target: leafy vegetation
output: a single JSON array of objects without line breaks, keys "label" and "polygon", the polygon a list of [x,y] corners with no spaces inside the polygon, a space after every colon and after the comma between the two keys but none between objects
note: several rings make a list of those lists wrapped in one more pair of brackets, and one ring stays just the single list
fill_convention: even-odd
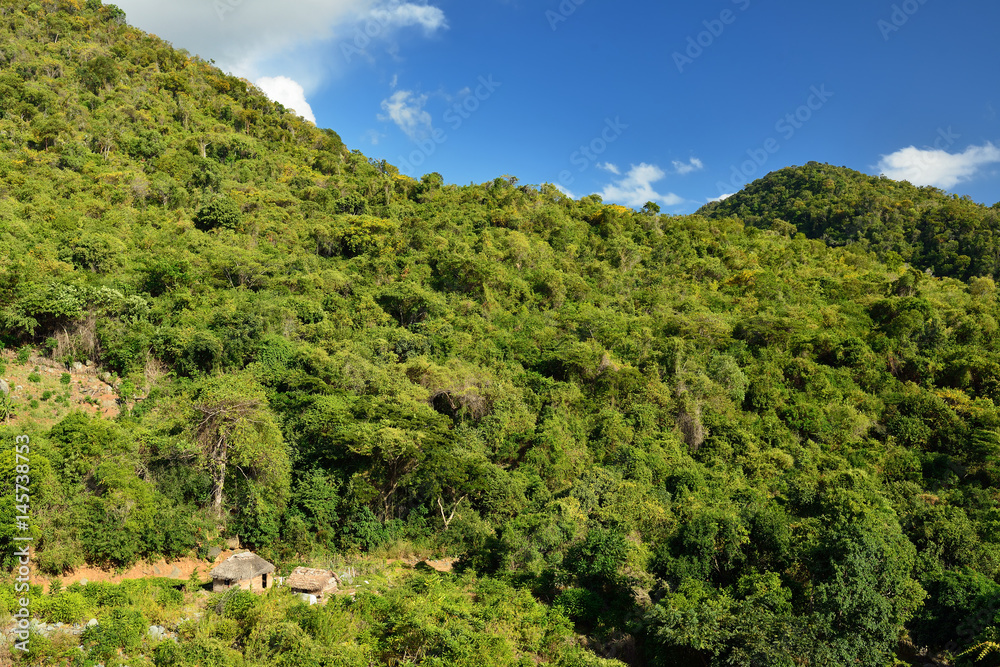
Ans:
[{"label": "leafy vegetation", "polygon": [[791,167],[772,172],[726,200],[709,204],[698,212],[714,217],[737,216],[747,224],[788,234],[799,232],[832,245],[857,245],[875,252],[894,267],[904,261],[936,275],[968,279],[981,276],[1000,277],[1000,201],[991,208],[929,186],[919,187],[881,177],[873,177],[848,169],[812,162],[800,167]]},{"label": "leafy vegetation", "polygon": [[[412,180],[269,101],[255,87],[128,25],[119,9],[97,3],[0,1],[0,338],[22,366],[36,349],[65,366],[90,361],[116,385],[121,413],[113,422],[74,411],[49,428],[25,418],[6,397],[0,431],[0,555],[12,567],[14,436],[31,435],[34,563],[49,574],[91,563],[122,569],[142,559],[206,553],[232,535],[279,564],[411,551],[459,556],[459,576],[419,576],[311,610],[276,592],[183,626],[181,641],[154,645],[138,630],[173,602],[169,592],[142,603],[107,604],[89,586],[57,593],[45,612],[51,618],[80,618],[96,606],[116,610],[83,640],[90,661],[124,654],[156,664],[613,664],[888,665],[917,646],[952,656],[996,640],[999,561],[1000,333],[994,245],[995,211],[938,193],[822,165],[777,172],[697,216],[673,216],[606,205],[596,195],[572,201],[550,186],[520,186],[512,176],[458,188],[434,173]],[[52,651],[26,660],[56,660]]]}]

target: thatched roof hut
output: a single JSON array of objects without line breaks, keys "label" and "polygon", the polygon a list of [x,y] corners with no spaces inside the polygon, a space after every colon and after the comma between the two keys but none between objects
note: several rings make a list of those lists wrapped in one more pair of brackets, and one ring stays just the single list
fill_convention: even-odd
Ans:
[{"label": "thatched roof hut", "polygon": [[336,574],[328,570],[312,568],[298,567],[291,574],[286,582],[293,592],[314,595],[318,598],[322,598],[325,594],[336,590],[339,585],[339,579]]},{"label": "thatched roof hut", "polygon": [[213,591],[222,591],[235,586],[253,591],[263,590],[270,587],[273,578],[268,576],[275,570],[275,566],[255,554],[248,552],[243,552],[231,556],[210,571],[210,575],[213,579]]}]

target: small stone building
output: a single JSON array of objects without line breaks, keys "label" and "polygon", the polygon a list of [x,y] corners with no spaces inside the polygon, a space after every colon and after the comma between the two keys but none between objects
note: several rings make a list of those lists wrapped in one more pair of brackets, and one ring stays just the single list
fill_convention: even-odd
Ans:
[{"label": "small stone building", "polygon": [[273,574],[275,566],[255,554],[248,552],[242,552],[231,556],[210,571],[213,582],[212,591],[217,592],[225,591],[233,587],[237,587],[254,592],[261,592],[273,586]]},{"label": "small stone building", "polygon": [[321,600],[328,594],[337,590],[339,583],[339,578],[332,571],[313,568],[297,567],[291,574],[286,582],[294,593],[316,596],[316,600]]}]

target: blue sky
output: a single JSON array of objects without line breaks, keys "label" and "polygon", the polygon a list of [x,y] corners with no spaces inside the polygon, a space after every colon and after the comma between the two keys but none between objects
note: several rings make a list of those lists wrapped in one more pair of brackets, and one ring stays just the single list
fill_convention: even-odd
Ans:
[{"label": "blue sky", "polygon": [[483,182],[508,173],[529,184],[553,183],[577,197],[597,192],[607,200],[638,207],[652,199],[666,212],[687,213],[773,170],[814,160],[939,187],[990,205],[1000,200],[1000,44],[994,35],[1000,20],[1000,2],[985,0],[947,3],[942,0],[844,0],[826,3],[750,0],[609,3],[598,0],[287,0],[279,4],[256,0],[119,0],[131,23],[255,82],[270,95],[324,127],[334,128],[349,147],[391,162],[413,177],[436,170],[452,183]]}]

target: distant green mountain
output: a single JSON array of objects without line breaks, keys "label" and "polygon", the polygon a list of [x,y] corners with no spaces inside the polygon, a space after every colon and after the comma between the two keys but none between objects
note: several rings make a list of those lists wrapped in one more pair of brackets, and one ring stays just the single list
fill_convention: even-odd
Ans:
[{"label": "distant green mountain", "polygon": [[[99,2],[0,0],[0,375],[28,379],[0,397],[0,562],[11,569],[19,535],[15,437],[30,435],[32,568],[51,575],[92,563],[120,569],[145,559],[205,556],[234,536],[287,571],[296,564],[323,566],[421,555],[457,557],[456,573],[375,574],[326,606],[310,608],[288,595],[213,597],[201,619],[180,625],[177,643],[148,637],[147,623],[180,620],[187,594],[167,584],[77,586],[54,595],[32,590],[32,613],[50,622],[101,621],[82,638],[38,640],[18,664],[293,665],[754,665],[888,665],[898,658],[920,665],[922,647],[944,659],[1000,633],[993,606],[1000,592],[1000,303],[995,281],[995,210],[924,189],[818,164],[776,172],[695,216],[670,216],[605,204],[596,194],[573,201],[550,185],[523,186],[511,175],[459,188],[434,173],[411,179],[270,101],[255,87],[126,24],[122,11]],[[43,409],[67,400],[61,382],[34,382],[33,352],[65,366],[88,362],[115,387],[121,414],[113,420]],[[20,608],[10,587],[1,587],[0,618]]]},{"label": "distant green mountain", "polygon": [[966,279],[976,276],[998,277],[1000,273],[1000,203],[988,208],[967,198],[948,194],[934,187],[916,187],[908,183],[870,176],[847,168],[811,162],[801,167],[789,167],[768,174],[726,200],[705,205],[698,213],[711,217],[734,216],[758,228],[790,231],[788,224],[807,236],[838,246],[854,244],[873,251],[889,262],[903,260],[922,270],[929,269],[936,275]]}]

